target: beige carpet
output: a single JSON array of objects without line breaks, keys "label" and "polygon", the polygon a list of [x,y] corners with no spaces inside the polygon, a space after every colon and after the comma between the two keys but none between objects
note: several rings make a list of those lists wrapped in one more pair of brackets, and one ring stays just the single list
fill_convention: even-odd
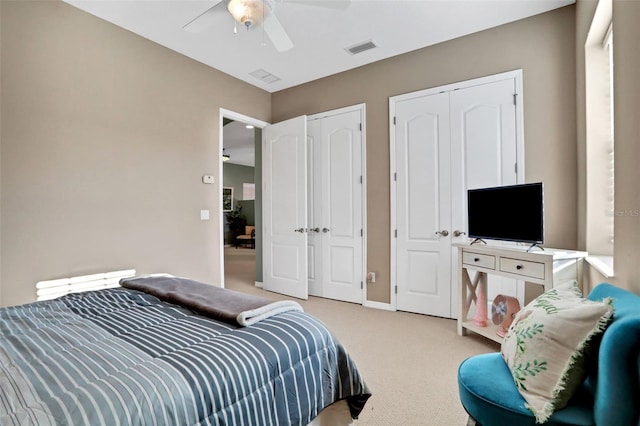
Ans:
[{"label": "beige carpet", "polygon": [[[406,426],[414,425],[457,426],[466,426],[468,417],[459,402],[457,384],[457,368],[461,361],[471,355],[499,350],[499,345],[477,335],[461,337],[456,334],[456,322],[452,320],[403,312],[392,312],[364,307],[360,305],[314,297],[310,297],[308,301],[298,300],[305,311],[321,319],[346,347],[354,359],[373,394],[355,425]],[[225,279],[227,288],[277,299],[288,297],[255,288],[255,250],[228,248],[225,252]]]}]

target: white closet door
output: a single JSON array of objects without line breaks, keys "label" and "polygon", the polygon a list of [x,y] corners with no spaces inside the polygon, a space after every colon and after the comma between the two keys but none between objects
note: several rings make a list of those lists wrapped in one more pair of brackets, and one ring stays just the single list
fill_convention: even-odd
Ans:
[{"label": "white closet door", "polygon": [[[468,87],[450,92],[451,119],[452,222],[453,230],[467,231],[467,190],[472,189],[517,184],[516,166],[517,160],[517,123],[515,98],[516,82],[514,76],[503,80]],[[499,293],[516,296],[516,280],[491,275],[488,287],[487,301],[491,301]],[[454,283],[458,283],[457,250],[452,250],[452,275]],[[453,285],[452,316],[457,317],[458,285]],[[461,242],[467,239],[463,237],[453,237],[453,242]],[[492,244],[503,244],[494,242],[487,241]],[[518,207],[514,205],[514,214]]]},{"label": "white closet door", "polygon": [[308,277],[309,295],[322,297],[322,235],[321,231],[322,181],[319,177],[319,166],[322,155],[322,150],[321,119],[310,120],[307,123],[307,151],[308,159],[307,163],[308,179],[308,224],[309,228],[308,237]]},{"label": "white closet door", "polygon": [[319,162],[315,162],[316,179],[320,181],[321,203],[319,207],[320,217],[315,223],[321,230],[312,238],[322,238],[322,297],[357,303],[362,303],[363,259],[362,164],[362,132],[360,127],[362,122],[361,110],[325,116],[321,120],[321,157]]},{"label": "white closet door", "polygon": [[445,317],[451,317],[451,235],[443,235],[442,231],[451,232],[451,206],[449,110],[449,93],[440,93],[396,102],[395,150],[396,166],[396,278],[397,292],[396,301],[397,309],[407,311]]},{"label": "white closet door", "polygon": [[263,284],[265,289],[303,299],[308,299],[307,269],[308,267],[307,252],[307,116],[303,116],[265,127],[263,133],[263,214],[264,240]]},{"label": "white closet door", "polygon": [[[390,111],[395,114],[396,125],[393,130],[392,170],[396,169],[395,178],[392,182],[392,219],[398,232],[392,243],[392,255],[395,259],[396,309],[452,318],[457,317],[458,284],[457,251],[452,244],[458,242],[467,242],[467,189],[522,183],[523,166],[515,164],[523,158],[522,145],[521,112],[515,102],[516,94],[521,86],[521,71],[514,71],[390,98]],[[516,295],[516,283],[503,281],[490,287],[489,302],[498,292]],[[433,236],[436,231],[447,231],[448,235]]]}]

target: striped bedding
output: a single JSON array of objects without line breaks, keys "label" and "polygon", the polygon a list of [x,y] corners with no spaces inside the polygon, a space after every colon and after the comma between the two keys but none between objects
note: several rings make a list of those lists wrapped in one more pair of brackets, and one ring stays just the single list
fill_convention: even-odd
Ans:
[{"label": "striped bedding", "polygon": [[346,398],[353,418],[358,416],[370,394],[355,365],[345,349],[317,319],[303,312],[292,311],[273,316],[248,327],[239,327],[198,315],[182,307],[164,302],[148,294],[124,288],[118,288],[66,295],[54,300],[0,309],[0,425],[306,425],[327,405]]}]

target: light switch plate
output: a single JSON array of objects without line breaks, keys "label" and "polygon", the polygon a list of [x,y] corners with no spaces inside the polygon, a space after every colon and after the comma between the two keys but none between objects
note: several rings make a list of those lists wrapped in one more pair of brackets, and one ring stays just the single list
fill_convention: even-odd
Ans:
[{"label": "light switch plate", "polygon": [[209,220],[209,210],[201,210],[200,213],[200,219],[203,220]]},{"label": "light switch plate", "polygon": [[203,175],[202,178],[202,182],[206,184],[213,184],[214,182],[214,177],[210,175]]}]

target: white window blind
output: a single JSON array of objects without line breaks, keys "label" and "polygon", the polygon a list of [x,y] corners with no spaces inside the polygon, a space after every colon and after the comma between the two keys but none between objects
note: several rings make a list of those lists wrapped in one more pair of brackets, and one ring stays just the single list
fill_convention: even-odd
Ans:
[{"label": "white window blind", "polygon": [[586,135],[585,144],[585,195],[584,199],[585,247],[590,257],[597,258],[598,262],[589,262],[593,267],[606,276],[614,276],[609,265],[613,265],[614,245],[614,224],[619,212],[615,210],[614,186],[614,63],[612,13],[612,0],[599,0],[585,42],[585,124]]},{"label": "white window blind", "polygon": [[608,162],[607,166],[608,174],[608,188],[607,207],[611,213],[611,219],[607,231],[609,234],[611,243],[613,244],[614,238],[615,196],[615,176],[614,172],[615,168],[614,155],[614,73],[613,40],[613,27],[611,22],[608,27],[607,31],[603,40],[603,47],[608,55],[608,70],[609,92],[609,130],[610,140],[607,142],[609,146],[609,156],[604,160]]}]

